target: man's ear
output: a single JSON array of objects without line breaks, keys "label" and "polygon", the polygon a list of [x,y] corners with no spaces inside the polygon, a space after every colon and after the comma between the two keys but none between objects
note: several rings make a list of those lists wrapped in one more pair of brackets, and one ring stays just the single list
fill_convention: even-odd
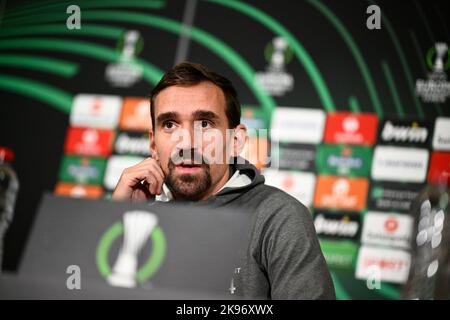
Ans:
[{"label": "man's ear", "polygon": [[150,128],[149,133],[149,140],[150,144],[149,145],[151,156],[153,159],[158,160],[158,155],[156,147],[155,138],[155,134],[152,128]]},{"label": "man's ear", "polygon": [[241,124],[240,124],[234,128],[234,132],[233,136],[232,147],[231,153],[232,157],[236,157],[240,155],[245,146],[248,140],[247,129],[245,125]]}]

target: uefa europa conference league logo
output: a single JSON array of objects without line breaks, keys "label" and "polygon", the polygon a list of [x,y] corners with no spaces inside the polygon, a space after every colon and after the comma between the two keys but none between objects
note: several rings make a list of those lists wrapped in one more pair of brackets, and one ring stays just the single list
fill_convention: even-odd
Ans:
[{"label": "uefa europa conference league logo", "polygon": [[[428,75],[428,80],[420,79],[416,80],[416,94],[422,98],[424,102],[435,103],[444,103],[450,95],[450,82],[447,81],[447,77],[445,73],[450,67],[450,51],[446,43],[435,43],[435,46],[429,49],[427,53],[426,60],[428,67],[432,70]],[[434,57],[434,63],[432,62]]]},{"label": "uefa europa conference league logo", "polygon": [[118,41],[117,49],[120,54],[119,61],[109,64],[106,69],[105,74],[106,79],[112,86],[117,87],[129,88],[139,81],[141,80],[143,72],[142,66],[136,61],[136,56],[142,51],[144,43],[143,39],[138,30],[127,30]]},{"label": "uefa europa conference league logo", "polygon": [[[144,282],[155,274],[159,269],[164,259],[166,250],[166,240],[163,231],[158,225],[158,219],[156,215],[145,211],[129,211],[124,214],[123,218],[123,222],[118,222],[111,226],[103,235],[97,248],[97,253],[96,262],[101,275],[105,278],[110,285],[115,286],[131,288],[136,287],[137,282]],[[109,257],[113,242],[123,234],[123,241],[114,265],[112,269],[110,268]],[[144,265],[138,268],[138,258],[139,254],[147,242],[150,236],[152,243],[151,253]]]},{"label": "uefa europa conference league logo", "polygon": [[256,79],[261,86],[270,94],[274,96],[284,96],[287,92],[292,91],[294,84],[294,79],[292,75],[286,72],[285,67],[292,59],[293,55],[293,50],[289,45],[287,40],[282,37],[275,37],[272,41],[268,43],[264,51],[265,58],[269,63],[265,71],[256,72]]}]

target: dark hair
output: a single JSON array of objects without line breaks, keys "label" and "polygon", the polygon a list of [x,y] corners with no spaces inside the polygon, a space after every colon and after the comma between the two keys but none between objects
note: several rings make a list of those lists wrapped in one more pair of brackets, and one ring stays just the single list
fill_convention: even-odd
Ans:
[{"label": "dark hair", "polygon": [[178,64],[164,74],[164,75],[159,82],[153,89],[150,94],[150,104],[153,129],[155,131],[155,101],[158,94],[164,89],[168,87],[177,85],[186,86],[192,86],[200,83],[204,81],[209,81],[221,88],[221,89],[225,96],[226,108],[225,112],[227,116],[229,127],[234,128],[240,123],[241,113],[241,108],[238,100],[237,93],[230,80],[219,74],[209,70],[200,64],[189,62],[183,62]]}]

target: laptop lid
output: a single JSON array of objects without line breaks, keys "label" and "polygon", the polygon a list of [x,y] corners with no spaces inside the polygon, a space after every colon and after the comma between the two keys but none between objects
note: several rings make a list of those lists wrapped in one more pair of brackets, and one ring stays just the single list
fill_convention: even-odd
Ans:
[{"label": "laptop lid", "polygon": [[153,289],[161,288],[183,290],[208,291],[212,293],[229,293],[233,271],[240,266],[240,259],[247,251],[251,224],[251,214],[237,210],[212,209],[188,204],[155,203],[151,205],[145,203],[137,204],[104,200],[87,200],[44,195],[21,265],[19,274],[28,276],[39,275],[60,279],[65,286],[69,277],[79,272],[81,283],[92,280],[105,283],[112,287],[121,287]]}]

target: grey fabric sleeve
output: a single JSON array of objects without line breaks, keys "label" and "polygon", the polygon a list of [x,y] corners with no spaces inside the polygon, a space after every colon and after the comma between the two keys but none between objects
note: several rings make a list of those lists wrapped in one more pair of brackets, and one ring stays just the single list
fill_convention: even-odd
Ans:
[{"label": "grey fabric sleeve", "polygon": [[335,293],[331,278],[316,235],[311,215],[308,209],[295,199],[285,194],[278,193],[276,197],[271,197],[262,203],[261,206],[265,212],[261,217],[265,221],[261,221],[259,238],[261,251],[259,256],[262,264],[266,270],[270,285],[270,294],[272,299],[335,299]]}]

